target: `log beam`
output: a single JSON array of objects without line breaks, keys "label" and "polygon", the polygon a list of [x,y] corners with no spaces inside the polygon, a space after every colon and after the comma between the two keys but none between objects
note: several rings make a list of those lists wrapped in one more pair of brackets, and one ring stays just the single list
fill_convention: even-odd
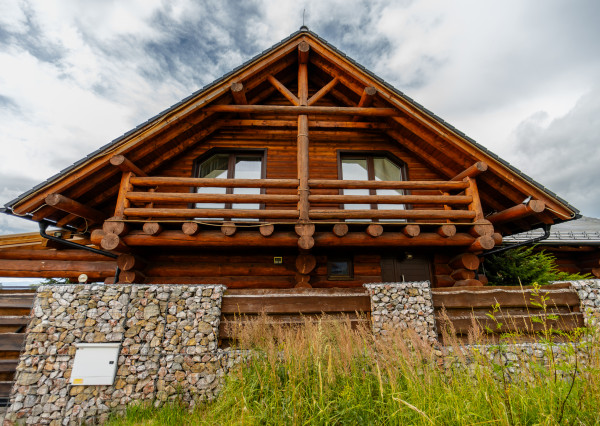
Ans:
[{"label": "log beam", "polygon": [[347,224],[343,223],[337,223],[339,224],[334,224],[332,231],[334,235],[338,237],[342,237],[346,235],[348,233],[349,229]]},{"label": "log beam", "polygon": [[297,256],[295,264],[296,265],[296,269],[299,273],[304,274],[308,274],[314,270],[317,264],[317,261],[315,256],[308,254],[301,254]]},{"label": "log beam", "polygon": [[139,271],[133,270],[129,270],[127,271],[122,271],[119,276],[119,283],[130,284],[142,284],[145,282],[146,278],[145,274]]},{"label": "log beam", "polygon": [[[250,246],[261,247],[296,247],[298,243],[298,237],[295,232],[275,232],[271,237],[265,237],[255,231],[240,231],[231,237],[226,237],[219,231],[206,231],[193,236],[189,236],[180,231],[165,230],[159,235],[155,237],[147,235],[141,231],[133,231],[121,238],[128,247],[138,246],[189,247],[246,247]],[[342,237],[337,236],[330,232],[317,233],[313,236],[316,247],[426,247],[430,246],[447,247],[469,247],[477,240],[467,233],[458,233],[452,237],[442,237],[435,233],[422,233],[415,237],[408,237],[400,232],[386,232],[376,239],[369,236],[363,232],[351,232]],[[102,230],[92,232],[91,242],[99,245],[106,236],[115,234],[105,234]],[[489,237],[479,237],[483,238],[489,238],[493,245],[493,239]]]},{"label": "log beam", "polygon": [[487,163],[483,162],[477,162],[466,169],[462,172],[450,179],[452,181],[461,181],[468,177],[473,178],[486,171],[487,171],[488,167]]},{"label": "log beam", "polygon": [[259,232],[263,237],[267,237],[271,236],[274,232],[275,228],[273,224],[264,224],[259,227]]},{"label": "log beam", "polygon": [[64,278],[75,278],[82,273],[87,274],[90,279],[94,280],[103,279],[114,274],[115,266],[115,261],[89,261],[37,260],[28,260],[0,259],[0,276],[7,277],[21,277],[26,278],[30,277],[53,278],[63,277]]},{"label": "log beam", "polygon": [[455,281],[470,279],[474,279],[476,275],[475,271],[470,270],[466,269],[458,269],[453,271],[450,275]]},{"label": "log beam", "polygon": [[415,224],[410,224],[405,226],[402,230],[402,233],[406,236],[410,238],[412,238],[417,237],[420,233],[420,226]]},{"label": "log beam", "polygon": [[[124,243],[120,237],[114,234],[106,233],[102,238],[100,245],[103,249],[109,251],[126,252],[130,252],[128,245]],[[156,238],[149,235],[147,236],[151,238]],[[95,236],[92,234],[92,238]]]},{"label": "log beam", "polygon": [[[361,97],[357,106],[360,108],[368,108],[372,103],[377,92],[376,88],[369,86],[364,88]],[[352,121],[358,121],[362,118],[359,116],[354,116]]]},{"label": "log beam", "polygon": [[470,252],[477,252],[487,250],[491,250],[495,245],[494,239],[490,236],[479,236],[471,245],[468,250]]},{"label": "log beam", "polygon": [[46,204],[55,208],[75,215],[83,218],[91,223],[101,223],[108,217],[105,213],[85,205],[77,201],[71,199],[61,194],[55,193],[53,194],[49,194],[45,199]]},{"label": "log beam", "polygon": [[115,166],[124,172],[132,172],[138,176],[149,176],[145,172],[131,161],[123,155],[119,154],[111,157],[110,160],[111,165]]},{"label": "log beam", "polygon": [[309,106],[313,105],[317,102],[333,89],[334,87],[338,82],[339,81],[337,77],[332,79],[329,83],[321,88],[321,89],[308,99],[307,104]]},{"label": "log beam", "polygon": [[453,258],[449,263],[449,266],[454,269],[465,269],[475,271],[479,268],[480,262],[479,258],[475,255],[471,253],[461,253]]},{"label": "log beam", "polygon": [[443,237],[451,237],[455,235],[456,233],[456,226],[452,224],[446,224],[439,226],[436,231],[437,234]]},{"label": "log beam", "polygon": [[383,226],[379,224],[371,224],[367,227],[366,232],[367,234],[372,237],[378,237],[382,235],[384,231]]},{"label": "log beam", "polygon": [[232,236],[236,233],[237,229],[236,224],[233,222],[225,222],[221,227],[221,232],[226,236]]},{"label": "log beam", "polygon": [[143,225],[143,231],[148,235],[152,236],[156,236],[160,234],[163,230],[163,226],[160,223],[156,222],[145,222]]},{"label": "log beam", "polygon": [[455,281],[451,276],[447,275],[435,275],[436,288],[437,287],[451,287],[454,285]]},{"label": "log beam", "polygon": [[[246,89],[244,85],[240,82],[233,82],[230,87],[230,91],[235,102],[239,105],[249,105],[246,97]],[[242,118],[249,119],[251,118],[251,114],[246,113],[239,114]]]},{"label": "log beam", "polygon": [[182,231],[185,235],[192,236],[196,235],[200,230],[200,227],[198,223],[194,222],[184,222],[182,225]]},{"label": "log beam", "polygon": [[480,281],[475,279],[467,279],[463,280],[460,280],[455,282],[454,287],[482,287],[483,285],[484,284]]},{"label": "log beam", "polygon": [[143,270],[147,263],[145,260],[139,257],[132,254],[122,254],[117,257],[117,265],[120,269],[124,271],[135,270]]},{"label": "log beam", "polygon": [[492,223],[487,220],[480,220],[473,224],[473,226],[469,229],[469,233],[475,237],[484,236],[489,236],[493,235],[494,231],[494,227],[493,227]]},{"label": "log beam", "polygon": [[266,114],[289,115],[340,115],[380,117],[392,117],[398,114],[397,110],[390,108],[370,108],[348,107],[310,106],[292,106],[270,105],[215,105],[206,107],[208,112],[219,113],[255,113]]},{"label": "log beam", "polygon": [[276,78],[271,75],[267,76],[267,78],[270,83],[289,101],[295,106],[299,106],[300,102],[297,96],[296,96],[280,82]]},{"label": "log beam", "polygon": [[115,216],[104,222],[102,228],[104,232],[108,233],[112,233],[120,236],[126,234],[130,231],[130,227],[126,222],[120,221]]},{"label": "log beam", "polygon": [[545,203],[540,200],[530,200],[528,204],[520,204],[489,216],[486,218],[494,225],[499,225],[510,221],[519,220],[529,216],[543,212],[545,209]]}]

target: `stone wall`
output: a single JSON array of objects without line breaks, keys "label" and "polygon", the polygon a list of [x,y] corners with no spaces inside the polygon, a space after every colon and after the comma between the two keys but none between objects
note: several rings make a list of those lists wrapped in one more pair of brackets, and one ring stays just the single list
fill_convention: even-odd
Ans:
[{"label": "stone wall", "polygon": [[[225,286],[145,285],[73,285],[69,286],[44,286],[39,289],[32,311],[32,318],[28,328],[25,347],[20,359],[5,423],[48,424],[64,424],[105,420],[111,410],[123,410],[129,402],[149,401],[157,403],[174,398],[182,398],[192,404],[198,399],[212,399],[218,393],[222,378],[239,354],[218,350],[217,343],[221,301]],[[116,378],[112,386],[71,386],[69,380],[77,344],[85,342],[121,342]]]},{"label": "stone wall", "polygon": [[[20,359],[5,424],[66,424],[104,421],[111,411],[122,411],[131,402],[147,402],[157,404],[176,398],[193,404],[199,400],[211,400],[218,394],[225,374],[246,355],[242,352],[219,350],[217,341],[222,295],[226,287],[219,285],[71,285],[67,286],[43,286],[38,291],[27,332],[25,349]],[[412,329],[423,338],[437,345],[432,296],[428,282],[365,284],[371,298],[373,332],[383,337],[395,328]],[[77,343],[120,342],[121,346],[116,377],[113,386],[71,386],[69,382]],[[548,363],[549,349],[570,357],[575,352],[585,361],[585,340],[575,345],[557,345],[551,348],[538,344],[495,345],[463,348],[461,356],[473,359],[477,356],[487,356],[491,361],[507,366],[506,372],[518,374],[525,362]],[[600,279],[572,282],[580,297],[586,325],[600,324]],[[457,359],[451,348],[437,348],[439,364],[450,368]]]},{"label": "stone wall", "polygon": [[584,324],[587,326],[595,326],[600,325],[600,279],[593,279],[589,280],[569,281],[576,290],[579,296],[581,305],[581,309],[584,315]]},{"label": "stone wall", "polygon": [[386,335],[391,330],[399,328],[410,329],[414,331],[426,341],[437,342],[432,294],[430,288],[430,284],[427,280],[422,282],[389,283],[367,284],[363,285],[369,292],[371,299],[371,315],[373,326],[373,332],[377,335]]}]

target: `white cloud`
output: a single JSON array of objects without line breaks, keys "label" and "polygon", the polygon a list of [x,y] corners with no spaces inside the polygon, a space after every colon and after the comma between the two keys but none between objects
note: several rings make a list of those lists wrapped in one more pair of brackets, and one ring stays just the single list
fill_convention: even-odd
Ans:
[{"label": "white cloud", "polygon": [[[581,152],[592,149],[588,137],[597,105],[581,96],[590,91],[600,74],[600,57],[596,53],[600,27],[593,22],[600,9],[600,3],[590,0],[571,3],[554,0],[537,3],[508,0],[498,3],[464,0],[454,2],[335,0],[279,0],[275,6],[267,0],[244,1],[141,0],[37,1],[4,0],[0,5],[0,149],[9,155],[0,156],[0,172],[40,182],[274,44],[300,27],[304,8],[309,28],[447,121],[552,188],[575,205],[584,209],[586,196],[580,185],[569,185],[578,166],[563,166],[558,174],[543,173],[555,167],[553,154],[565,161],[584,162]],[[568,142],[564,147],[542,150],[559,136]],[[536,146],[536,163],[526,161],[528,146]],[[532,116],[539,111],[546,113],[546,121],[536,123]],[[0,191],[0,204],[10,200],[7,192]],[[566,125],[578,121],[588,132]]]}]

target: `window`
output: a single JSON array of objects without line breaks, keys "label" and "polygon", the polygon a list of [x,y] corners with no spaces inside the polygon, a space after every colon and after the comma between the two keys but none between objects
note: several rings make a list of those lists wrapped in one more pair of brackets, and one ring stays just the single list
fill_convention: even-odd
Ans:
[{"label": "window", "polygon": [[327,264],[327,270],[328,280],[353,280],[353,263],[351,258],[334,258],[332,259],[328,259]]},{"label": "window", "polygon": [[[206,158],[197,161],[195,167],[195,176],[201,178],[226,179],[259,179],[263,178],[264,166],[264,151],[259,151],[237,152],[225,152],[213,154]],[[218,194],[261,194],[261,188],[230,188],[208,187],[199,187],[195,189],[197,193]],[[214,209],[261,209],[260,204],[238,203],[196,203],[195,208]]]},{"label": "window", "polygon": [[[405,180],[405,174],[404,167],[383,154],[340,154],[340,167],[341,179],[346,180],[364,180],[387,181],[400,181]],[[404,195],[404,190],[384,189],[345,189],[342,194],[349,195]],[[405,209],[405,205],[401,204],[345,204],[344,209],[380,209],[384,210]]]}]

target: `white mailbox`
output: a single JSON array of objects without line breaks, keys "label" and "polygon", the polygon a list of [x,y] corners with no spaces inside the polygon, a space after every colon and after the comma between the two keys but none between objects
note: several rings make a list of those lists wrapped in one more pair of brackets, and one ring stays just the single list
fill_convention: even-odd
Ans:
[{"label": "white mailbox", "polygon": [[112,385],[114,381],[117,368],[117,364],[120,348],[120,343],[80,343],[76,345],[77,349],[75,356],[73,368],[70,379],[71,385]]}]

